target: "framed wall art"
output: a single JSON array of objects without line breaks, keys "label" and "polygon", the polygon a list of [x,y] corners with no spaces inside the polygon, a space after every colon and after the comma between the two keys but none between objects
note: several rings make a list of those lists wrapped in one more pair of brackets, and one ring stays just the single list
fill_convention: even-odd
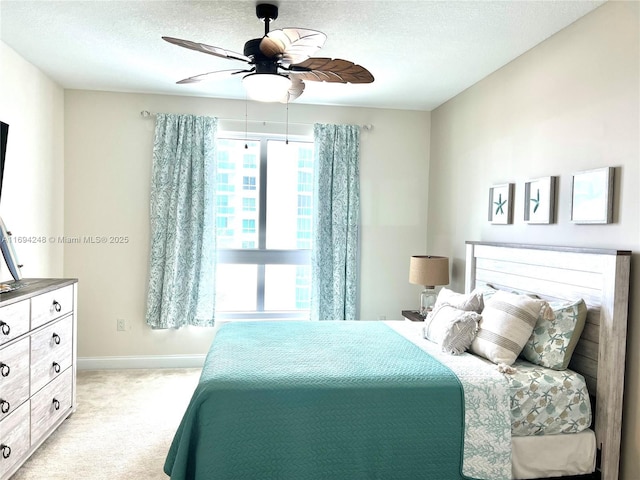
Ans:
[{"label": "framed wall art", "polygon": [[511,224],[513,221],[513,197],[514,183],[509,183],[507,184],[494,185],[490,188],[489,197],[489,212],[488,219],[493,224]]},{"label": "framed wall art", "polygon": [[524,220],[530,224],[550,224],[555,222],[555,205],[557,177],[553,176],[549,176],[531,180],[525,183]]},{"label": "framed wall art", "polygon": [[613,219],[613,190],[614,170],[613,166],[596,169],[575,173],[572,179],[572,193],[571,222],[578,224],[605,224],[612,223]]}]

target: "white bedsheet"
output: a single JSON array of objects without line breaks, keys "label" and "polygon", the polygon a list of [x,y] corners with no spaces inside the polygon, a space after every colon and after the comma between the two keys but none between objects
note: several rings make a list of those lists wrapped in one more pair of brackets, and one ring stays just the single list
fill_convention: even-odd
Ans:
[{"label": "white bedsheet", "polygon": [[567,475],[578,475],[591,473],[595,470],[596,458],[596,443],[595,434],[592,430],[588,429],[578,433],[536,436],[512,437],[512,475],[514,479],[522,480]]}]

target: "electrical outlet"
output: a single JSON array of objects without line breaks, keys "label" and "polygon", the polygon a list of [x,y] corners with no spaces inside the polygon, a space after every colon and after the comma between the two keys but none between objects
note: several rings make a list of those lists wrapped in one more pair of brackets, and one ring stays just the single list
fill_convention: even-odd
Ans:
[{"label": "electrical outlet", "polygon": [[126,320],[124,319],[117,319],[117,331],[126,331]]}]

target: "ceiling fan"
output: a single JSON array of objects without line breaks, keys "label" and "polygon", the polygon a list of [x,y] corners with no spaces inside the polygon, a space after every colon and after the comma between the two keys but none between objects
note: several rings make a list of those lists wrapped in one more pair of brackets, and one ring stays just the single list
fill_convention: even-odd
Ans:
[{"label": "ceiling fan", "polygon": [[305,86],[304,81],[314,81],[338,83],[370,83],[374,81],[372,74],[363,67],[346,60],[310,56],[325,45],[326,35],[320,31],[298,28],[287,28],[269,31],[270,22],[278,18],[278,6],[270,4],[257,4],[256,9],[256,16],[265,23],[265,33],[263,37],[249,40],[245,43],[243,54],[204,44],[172,37],[162,36],[165,41],[179,46],[215,56],[244,62],[248,65],[243,69],[222,70],[201,74],[178,81],[178,84],[194,83],[231,75],[243,75],[243,83],[250,98],[261,101],[280,101],[286,103],[294,100],[303,93]]}]

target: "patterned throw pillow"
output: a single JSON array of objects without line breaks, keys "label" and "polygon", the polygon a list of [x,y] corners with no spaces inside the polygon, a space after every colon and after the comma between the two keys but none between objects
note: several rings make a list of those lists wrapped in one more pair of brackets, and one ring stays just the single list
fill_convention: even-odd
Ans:
[{"label": "patterned throw pillow", "polygon": [[497,364],[512,365],[530,337],[543,306],[548,305],[542,300],[534,299],[526,295],[521,295],[499,290],[487,301],[483,310],[478,332],[470,347],[472,352]]},{"label": "patterned throw pillow", "polygon": [[461,310],[447,304],[434,307],[433,311],[429,313],[425,320],[424,333],[424,337],[429,340],[440,345],[444,352],[456,355],[464,352],[468,349],[476,334],[481,317],[477,312]]},{"label": "patterned throw pillow", "polygon": [[584,301],[581,299],[571,303],[553,302],[548,303],[554,314],[554,319],[545,319],[541,314],[537,319],[535,327],[521,354],[524,358],[537,365],[557,370],[563,370],[568,367],[571,357],[585,325],[587,313],[587,307]]},{"label": "patterned throw pillow", "polygon": [[480,313],[484,307],[482,295],[483,294],[474,292],[467,294],[458,293],[444,287],[439,291],[434,308],[434,309],[442,305],[447,304],[459,310],[473,311]]}]

